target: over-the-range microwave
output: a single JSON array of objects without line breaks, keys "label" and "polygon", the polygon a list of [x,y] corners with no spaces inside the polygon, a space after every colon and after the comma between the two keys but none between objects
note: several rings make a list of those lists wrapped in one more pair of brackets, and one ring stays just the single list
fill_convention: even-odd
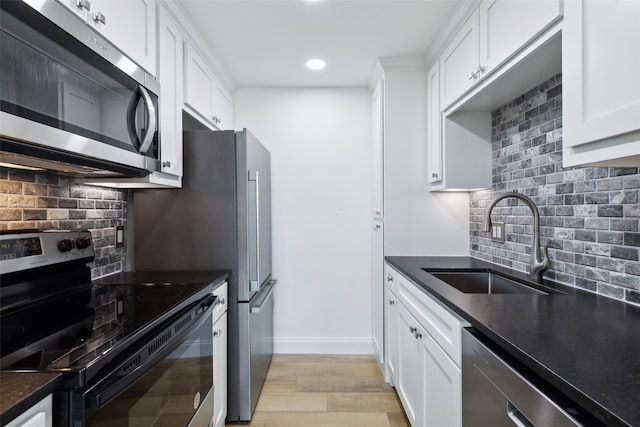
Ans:
[{"label": "over-the-range microwave", "polygon": [[126,56],[56,0],[1,0],[0,5],[0,105],[0,163],[27,168],[52,170],[84,177],[141,177],[159,169],[158,97],[160,88],[156,79]]}]

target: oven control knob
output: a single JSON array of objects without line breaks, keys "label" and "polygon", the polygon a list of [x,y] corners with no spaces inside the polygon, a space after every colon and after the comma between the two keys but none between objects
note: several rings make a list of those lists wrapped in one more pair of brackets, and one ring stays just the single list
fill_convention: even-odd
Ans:
[{"label": "oven control knob", "polygon": [[76,247],[79,249],[83,249],[88,248],[91,244],[91,238],[87,237],[82,237],[77,239],[76,240]]},{"label": "oven control knob", "polygon": [[65,239],[58,242],[58,249],[62,252],[66,252],[71,251],[74,247],[74,241],[70,239]]}]

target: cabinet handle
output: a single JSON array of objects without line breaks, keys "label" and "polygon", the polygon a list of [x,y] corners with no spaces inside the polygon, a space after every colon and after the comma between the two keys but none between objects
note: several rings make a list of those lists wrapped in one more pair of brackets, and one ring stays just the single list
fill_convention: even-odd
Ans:
[{"label": "cabinet handle", "polygon": [[422,336],[421,332],[416,332],[418,331],[414,332],[414,337],[417,339],[421,339],[422,337]]},{"label": "cabinet handle", "polygon": [[87,0],[76,0],[76,7],[79,9],[85,9],[88,11],[90,11],[91,7],[91,5],[89,1]]},{"label": "cabinet handle", "polygon": [[436,178],[438,177],[438,173],[433,172],[431,176],[433,177],[431,178]]},{"label": "cabinet handle", "polygon": [[212,119],[214,123],[219,124],[221,121],[221,119],[217,116],[213,116]]},{"label": "cabinet handle", "polygon": [[379,225],[375,225],[374,228],[375,231],[379,231],[381,228],[381,226]]},{"label": "cabinet handle", "polygon": [[217,330],[213,332],[213,336],[216,337],[218,337],[222,335],[222,330]]},{"label": "cabinet handle", "polygon": [[410,326],[409,329],[412,334],[415,334],[417,330],[417,328],[412,326]]},{"label": "cabinet handle", "polygon": [[163,161],[162,163],[162,167],[171,167],[171,162],[169,161]]},{"label": "cabinet handle", "polygon": [[389,282],[393,282],[393,276],[389,274],[387,277],[387,281]]},{"label": "cabinet handle", "polygon": [[389,305],[394,305],[395,303],[395,301],[393,300],[389,300]]},{"label": "cabinet handle", "polygon": [[93,21],[97,23],[101,23],[104,25],[106,25],[106,18],[102,13],[98,12],[93,14]]},{"label": "cabinet handle", "polygon": [[223,305],[225,304],[225,300],[226,299],[222,298],[218,300],[218,305]]},{"label": "cabinet handle", "polygon": [[375,210],[375,214],[378,215],[382,214],[381,213],[381,211],[379,210]]},{"label": "cabinet handle", "polygon": [[479,66],[479,67],[476,71],[472,71],[468,77],[469,80],[476,79],[480,76],[480,74],[484,72],[486,68],[484,67],[486,66]]}]

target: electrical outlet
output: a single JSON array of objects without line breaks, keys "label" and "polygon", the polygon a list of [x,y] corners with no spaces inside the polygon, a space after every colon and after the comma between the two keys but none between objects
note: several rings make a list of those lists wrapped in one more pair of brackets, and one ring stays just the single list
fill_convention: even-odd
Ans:
[{"label": "electrical outlet", "polygon": [[124,226],[116,226],[115,235],[115,247],[120,247],[124,246]]},{"label": "electrical outlet", "polygon": [[504,243],[505,241],[504,230],[504,223],[492,223],[491,234],[491,241],[499,243]]}]

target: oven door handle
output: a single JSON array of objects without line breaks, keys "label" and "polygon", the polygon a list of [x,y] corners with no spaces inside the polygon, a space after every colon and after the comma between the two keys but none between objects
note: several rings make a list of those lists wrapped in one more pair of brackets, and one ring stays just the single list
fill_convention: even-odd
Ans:
[{"label": "oven door handle", "polygon": [[[136,352],[105,375],[104,379],[93,386],[84,393],[85,406],[94,411],[105,405],[131,384],[145,374],[161,360],[165,358],[181,345],[189,336],[206,322],[212,323],[211,316],[212,312],[211,307],[217,302],[218,296],[211,295],[188,312],[190,313],[197,312],[204,308],[188,327],[183,326],[178,333],[171,338],[170,343],[153,352],[154,348],[161,342],[166,339],[167,334],[177,330],[187,316],[182,316],[160,331],[138,348]],[[154,352],[137,366],[136,358],[141,355],[150,353]]]}]

